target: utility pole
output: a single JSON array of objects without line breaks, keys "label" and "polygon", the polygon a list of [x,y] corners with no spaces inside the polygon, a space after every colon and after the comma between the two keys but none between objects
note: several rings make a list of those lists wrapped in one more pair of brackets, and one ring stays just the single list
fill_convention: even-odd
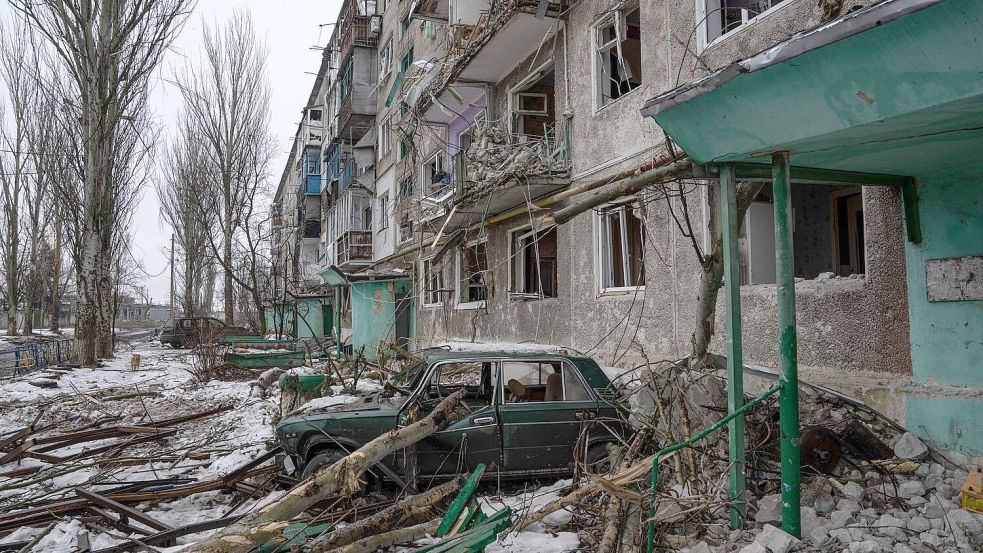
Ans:
[{"label": "utility pole", "polygon": [[174,263],[174,236],[173,232],[171,237],[170,258],[170,294],[169,305],[171,318],[175,318],[174,303],[174,272],[175,268]]}]

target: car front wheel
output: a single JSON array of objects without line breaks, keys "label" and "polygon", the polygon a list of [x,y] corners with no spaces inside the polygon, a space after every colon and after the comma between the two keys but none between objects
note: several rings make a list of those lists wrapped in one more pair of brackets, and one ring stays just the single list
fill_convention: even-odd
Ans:
[{"label": "car front wheel", "polygon": [[345,456],[344,452],[335,449],[331,449],[317,454],[306,463],[301,474],[301,478],[305,480],[322,468],[326,466],[334,463]]}]

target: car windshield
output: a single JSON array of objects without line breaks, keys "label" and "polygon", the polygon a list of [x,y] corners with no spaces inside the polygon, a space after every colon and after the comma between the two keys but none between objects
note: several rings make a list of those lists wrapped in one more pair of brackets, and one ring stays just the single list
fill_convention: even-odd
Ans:
[{"label": "car windshield", "polygon": [[395,374],[390,381],[393,386],[409,390],[414,389],[417,385],[426,365],[422,362],[418,362]]}]

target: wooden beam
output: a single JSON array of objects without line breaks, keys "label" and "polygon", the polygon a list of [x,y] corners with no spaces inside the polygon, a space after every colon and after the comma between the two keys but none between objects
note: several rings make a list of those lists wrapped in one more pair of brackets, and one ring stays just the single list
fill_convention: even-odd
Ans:
[{"label": "wooden beam", "polygon": [[76,488],[76,494],[82,498],[87,499],[93,503],[112,510],[121,515],[121,522],[126,523],[127,519],[132,519],[153,529],[159,531],[164,531],[171,530],[171,527],[136,509],[132,508],[100,494],[83,488]]}]

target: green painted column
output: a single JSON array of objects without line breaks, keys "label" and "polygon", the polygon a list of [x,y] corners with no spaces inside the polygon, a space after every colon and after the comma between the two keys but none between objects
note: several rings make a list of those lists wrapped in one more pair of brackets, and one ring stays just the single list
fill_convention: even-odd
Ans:
[{"label": "green painted column", "polygon": [[798,400],[796,316],[795,301],[793,245],[792,235],[789,152],[777,152],[772,155],[772,167],[776,260],[776,275],[778,314],[780,393],[779,401],[780,423],[781,483],[783,530],[796,537],[801,537],[800,511],[800,443]]},{"label": "green painted column", "polygon": [[[736,413],[744,404],[742,338],[740,291],[740,272],[738,239],[740,223],[737,205],[734,165],[726,164],[720,168],[720,204],[725,301],[725,312],[727,344],[728,413]],[[733,418],[728,424],[729,484],[731,529],[743,528],[747,513],[745,471],[745,422],[743,414]]]}]

